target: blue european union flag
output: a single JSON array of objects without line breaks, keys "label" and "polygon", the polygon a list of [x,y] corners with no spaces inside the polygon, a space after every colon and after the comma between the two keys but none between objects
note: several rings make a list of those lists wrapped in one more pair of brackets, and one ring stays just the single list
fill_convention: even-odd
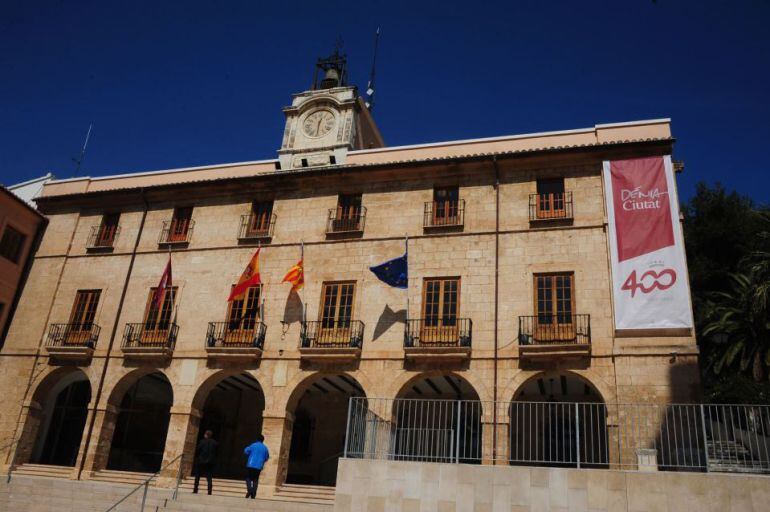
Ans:
[{"label": "blue european union flag", "polygon": [[393,259],[379,265],[370,267],[370,270],[383,282],[391,286],[404,289],[408,289],[408,273],[407,252],[403,256]]}]

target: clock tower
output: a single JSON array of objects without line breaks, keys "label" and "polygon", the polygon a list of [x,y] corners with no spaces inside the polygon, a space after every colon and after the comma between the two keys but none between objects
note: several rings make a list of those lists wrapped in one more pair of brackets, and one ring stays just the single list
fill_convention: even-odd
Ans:
[{"label": "clock tower", "polygon": [[286,121],[282,144],[278,152],[281,171],[307,167],[318,167],[345,164],[347,151],[383,147],[384,142],[364,101],[358,94],[356,87],[347,85],[346,57],[337,48],[331,57],[318,59],[311,89],[293,96],[291,105],[283,109]]}]

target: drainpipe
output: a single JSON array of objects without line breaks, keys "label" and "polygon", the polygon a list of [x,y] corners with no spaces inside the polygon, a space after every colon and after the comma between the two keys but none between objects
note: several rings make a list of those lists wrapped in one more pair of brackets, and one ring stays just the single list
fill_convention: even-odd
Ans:
[{"label": "drainpipe", "polygon": [[146,191],[143,187],[140,191],[141,197],[144,207],[139,228],[132,251],[129,266],[127,271],[110,337],[103,367],[97,389],[94,402],[94,412],[91,416],[86,436],[85,449],[78,468],[77,478],[79,481],[84,470],[86,456],[91,448],[90,445],[97,413],[97,409],[102,395],[107,371],[110,360],[113,347],[120,320],[122,316],[122,311],[129,282],[132,272],[136,256],[139,243],[142,235],[149,206],[146,196]]},{"label": "drainpipe", "polygon": [[494,186],[495,192],[495,273],[494,292],[495,296],[494,301],[494,351],[493,374],[494,383],[493,390],[493,443],[492,447],[493,465],[497,459],[497,413],[498,391],[498,321],[499,299],[499,203],[500,196],[499,185],[499,168],[496,155],[492,155],[492,161],[495,172],[495,182]]}]

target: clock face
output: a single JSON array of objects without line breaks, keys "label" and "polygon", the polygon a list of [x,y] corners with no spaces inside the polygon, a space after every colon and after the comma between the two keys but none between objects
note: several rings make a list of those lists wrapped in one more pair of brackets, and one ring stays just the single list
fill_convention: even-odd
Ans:
[{"label": "clock face", "polygon": [[328,110],[319,110],[312,113],[305,118],[303,125],[303,132],[309,137],[317,138],[326,135],[334,128],[336,121],[334,114]]}]

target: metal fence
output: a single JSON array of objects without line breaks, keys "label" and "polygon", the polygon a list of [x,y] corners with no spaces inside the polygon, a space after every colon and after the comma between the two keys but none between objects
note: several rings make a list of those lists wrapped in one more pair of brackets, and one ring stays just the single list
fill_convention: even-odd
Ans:
[{"label": "metal fence", "polygon": [[639,469],[669,471],[704,471],[770,473],[770,405],[653,404],[621,404],[517,401],[511,403],[426,399],[386,399],[351,397],[349,408],[345,449],[345,457],[355,458],[454,463],[501,464],[589,468]]}]

